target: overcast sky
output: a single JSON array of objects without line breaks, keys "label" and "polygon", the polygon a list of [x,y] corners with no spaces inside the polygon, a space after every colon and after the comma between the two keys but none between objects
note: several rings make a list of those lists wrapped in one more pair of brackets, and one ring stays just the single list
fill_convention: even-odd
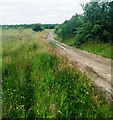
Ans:
[{"label": "overcast sky", "polygon": [[26,24],[33,23],[61,23],[68,19],[70,19],[72,16],[73,15],[77,13],[79,14],[83,12],[81,7],[80,4],[80,3],[84,4],[90,1],[91,0],[0,0],[0,24],[19,24],[28,23]]}]

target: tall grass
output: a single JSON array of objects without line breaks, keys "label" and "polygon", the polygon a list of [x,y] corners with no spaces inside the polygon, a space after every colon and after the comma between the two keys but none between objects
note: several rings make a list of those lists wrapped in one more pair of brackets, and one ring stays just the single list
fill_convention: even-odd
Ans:
[{"label": "tall grass", "polygon": [[111,58],[113,59],[112,53],[112,49],[113,47],[111,43],[100,43],[95,41],[91,42],[93,41],[88,41],[90,42],[87,42],[82,45],[81,46],[80,48],[89,52],[96,53],[94,54],[100,55],[104,57]]},{"label": "tall grass", "polygon": [[[71,68],[67,63],[64,58],[58,57],[51,49],[48,43],[43,39],[43,35],[48,34],[45,32],[41,33],[32,33],[30,41],[25,39],[21,41],[15,40],[11,42],[5,40],[3,43],[3,68],[2,72],[3,76],[3,118],[23,118],[27,119],[40,118],[94,118],[104,118],[113,117],[112,110],[111,106],[97,90],[91,84],[89,79],[75,68]],[[38,34],[38,40],[36,39]]]},{"label": "tall grass", "polygon": [[96,54],[101,56],[113,59],[112,48],[113,50],[113,45],[110,43],[105,43],[94,41],[88,41],[83,44],[82,44],[78,46],[75,44],[76,40],[76,38],[69,39],[63,40],[56,35],[55,38],[55,39],[60,41],[70,46],[76,47],[83,50]]}]

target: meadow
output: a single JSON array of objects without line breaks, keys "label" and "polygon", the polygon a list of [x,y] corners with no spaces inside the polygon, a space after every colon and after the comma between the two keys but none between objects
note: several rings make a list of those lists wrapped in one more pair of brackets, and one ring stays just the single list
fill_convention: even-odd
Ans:
[{"label": "meadow", "polygon": [[101,118],[99,119],[106,118],[113,118],[113,110],[110,102],[105,99],[102,95],[101,92],[92,85],[90,79],[83,74],[76,68],[69,66],[66,59],[57,55],[55,51],[55,46],[48,42],[45,38],[50,30],[45,30],[41,32],[34,32],[30,29],[9,29],[3,30],[2,57],[2,85],[3,93],[2,100],[3,104],[2,111],[2,118],[17,118],[24,119],[32,118],[30,119],[37,118],[57,118],[55,119],[65,118],[69,119],[71,118],[75,119],[76,118]]}]

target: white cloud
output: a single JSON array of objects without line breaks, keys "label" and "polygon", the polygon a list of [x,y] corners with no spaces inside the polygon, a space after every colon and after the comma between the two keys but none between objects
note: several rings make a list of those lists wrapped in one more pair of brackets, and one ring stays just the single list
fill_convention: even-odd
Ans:
[{"label": "white cloud", "polygon": [[79,3],[83,3],[81,4],[91,1],[89,0],[55,0],[21,0],[0,0],[0,6],[1,4],[0,10],[1,8],[0,18],[2,18],[2,23],[0,19],[0,24],[9,24],[32,23],[38,22],[43,23],[61,23],[65,21],[66,19],[70,19],[72,15],[74,15],[76,13],[82,13],[82,9]]}]

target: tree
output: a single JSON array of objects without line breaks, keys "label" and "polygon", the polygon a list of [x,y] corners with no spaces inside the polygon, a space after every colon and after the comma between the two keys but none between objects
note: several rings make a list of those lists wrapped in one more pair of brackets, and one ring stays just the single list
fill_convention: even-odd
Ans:
[{"label": "tree", "polygon": [[59,25],[55,28],[55,32],[64,40],[70,38],[74,38],[77,32],[77,29],[79,25],[80,27],[82,20],[82,15],[79,15],[77,14],[70,19],[71,20],[66,20],[63,24]]},{"label": "tree", "polygon": [[38,32],[44,30],[44,27],[40,24],[34,24],[32,28],[32,30]]},{"label": "tree", "polygon": [[108,13],[109,13],[109,4],[107,1],[106,3],[102,2],[101,3],[95,2],[91,2],[87,4],[86,4],[84,8],[84,22],[88,27],[87,31],[87,35],[91,36],[88,38],[90,39],[103,41],[101,42],[109,42],[110,40],[110,17]]},{"label": "tree", "polygon": [[62,24],[57,26],[55,29],[55,31],[63,40],[68,39],[73,37],[74,39],[76,36],[75,42],[80,45],[87,41],[96,40],[94,41],[103,42],[111,42],[111,37],[113,38],[113,20],[113,2],[101,2],[101,0],[98,1],[100,2],[90,2],[85,5],[81,5],[83,9],[84,13],[81,15],[77,15],[79,14],[74,15],[71,19],[67,21],[67,20]]}]

